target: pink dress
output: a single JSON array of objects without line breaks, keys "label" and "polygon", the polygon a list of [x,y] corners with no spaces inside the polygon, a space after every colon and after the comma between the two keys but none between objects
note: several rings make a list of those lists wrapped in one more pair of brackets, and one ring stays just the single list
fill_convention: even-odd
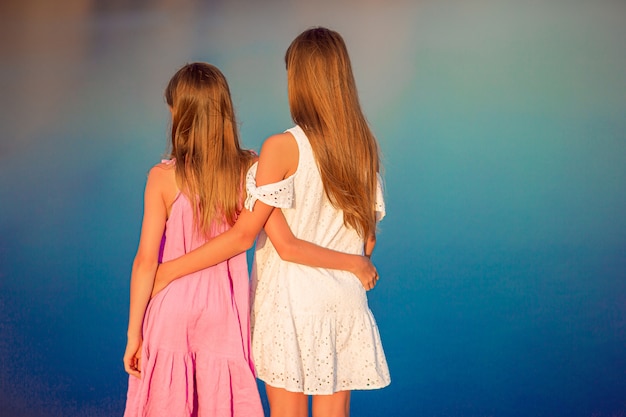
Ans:
[{"label": "pink dress", "polygon": [[[246,254],[242,253],[227,261],[174,281],[150,301],[145,315],[143,328],[142,380],[130,375],[125,417],[173,417],[194,416],[209,417],[235,416],[248,417],[263,416],[250,350],[249,309],[249,280]],[[162,260],[166,261],[179,257],[204,243],[194,232],[192,209],[188,198],[179,193],[173,204],[166,228],[162,249]],[[230,227],[226,224],[212,226],[211,236],[219,235]]]}]

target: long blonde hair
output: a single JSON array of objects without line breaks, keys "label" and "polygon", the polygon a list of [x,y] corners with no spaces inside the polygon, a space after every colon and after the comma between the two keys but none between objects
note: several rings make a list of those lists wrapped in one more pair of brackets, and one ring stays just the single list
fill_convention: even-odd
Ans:
[{"label": "long blonde hair", "polygon": [[379,148],[360,107],[356,86],[346,46],[342,38],[337,32],[319,27],[304,31],[290,44],[285,56],[287,71],[289,104],[293,120],[305,131],[310,142],[319,168],[325,192],[333,206],[343,211],[344,223],[352,227],[364,238],[374,231],[376,226],[375,216],[376,174],[379,170]]},{"label": "long blonde hair", "polygon": [[176,177],[182,192],[189,198],[196,210],[194,214],[194,221],[199,232],[208,237],[213,221],[224,222],[233,225],[238,215],[243,176],[254,156],[251,152],[240,147],[234,111],[227,81],[219,69],[207,63],[192,63],[184,66],[172,77],[165,91],[165,99],[171,110],[171,157],[176,159]]}]

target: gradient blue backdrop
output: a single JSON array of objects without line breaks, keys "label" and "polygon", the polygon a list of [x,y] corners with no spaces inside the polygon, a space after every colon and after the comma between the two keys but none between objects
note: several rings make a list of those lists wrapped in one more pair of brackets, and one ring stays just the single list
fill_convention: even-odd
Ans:
[{"label": "gradient blue backdrop", "polygon": [[265,137],[291,126],[287,104],[283,53],[293,37],[312,25],[325,25],[342,32],[350,50],[363,106],[384,152],[388,216],[383,222],[374,259],[383,277],[369,299],[378,322],[392,373],[392,385],[382,391],[354,393],[352,407],[354,416],[416,416],[501,417],[562,416],[613,417],[626,415],[626,5],[619,0],[315,1],[109,1],[67,0],[56,2],[4,1],[0,7],[0,415],[9,417],[110,416],[122,414],[127,380],[121,362],[125,341],[130,266],[138,240],[144,183],[149,167],[160,159],[165,149],[168,113],[161,94],[171,74],[186,61],[202,60],[217,64],[229,78],[245,145],[257,149]]}]

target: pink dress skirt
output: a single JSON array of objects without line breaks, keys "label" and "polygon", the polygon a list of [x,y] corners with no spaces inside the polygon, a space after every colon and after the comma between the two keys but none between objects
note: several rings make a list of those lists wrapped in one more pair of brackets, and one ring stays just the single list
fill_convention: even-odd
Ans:
[{"label": "pink dress skirt", "polygon": [[[174,281],[150,301],[144,318],[143,329],[142,379],[130,376],[124,417],[179,417],[190,416],[213,417],[247,417],[264,416],[257,387],[250,347],[249,312],[249,281],[246,254],[242,253],[222,263]],[[162,261],[178,258],[206,242],[194,232],[192,209],[188,199],[180,192],[174,203],[167,223],[162,250]],[[214,236],[230,228],[227,224],[214,226],[211,235]]]}]

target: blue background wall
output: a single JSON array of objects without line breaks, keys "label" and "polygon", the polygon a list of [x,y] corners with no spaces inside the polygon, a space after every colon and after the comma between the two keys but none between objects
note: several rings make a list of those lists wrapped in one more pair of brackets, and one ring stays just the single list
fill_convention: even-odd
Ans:
[{"label": "blue background wall", "polygon": [[626,407],[626,4],[622,1],[495,1],[219,1],[90,1],[3,2],[0,10],[0,414],[4,416],[121,416],[127,384],[121,361],[125,342],[129,273],[139,234],[143,189],[148,168],[160,159],[165,149],[168,113],[161,94],[170,76],[185,62],[201,60],[217,64],[229,78],[245,145],[257,149],[265,137],[291,126],[287,103],[283,53],[294,36],[312,25],[325,25],[342,32],[350,50],[363,106],[384,152],[388,207],[374,259],[383,278],[370,296],[392,372],[393,385],[381,391],[354,393],[352,407],[354,416],[624,416]]}]

